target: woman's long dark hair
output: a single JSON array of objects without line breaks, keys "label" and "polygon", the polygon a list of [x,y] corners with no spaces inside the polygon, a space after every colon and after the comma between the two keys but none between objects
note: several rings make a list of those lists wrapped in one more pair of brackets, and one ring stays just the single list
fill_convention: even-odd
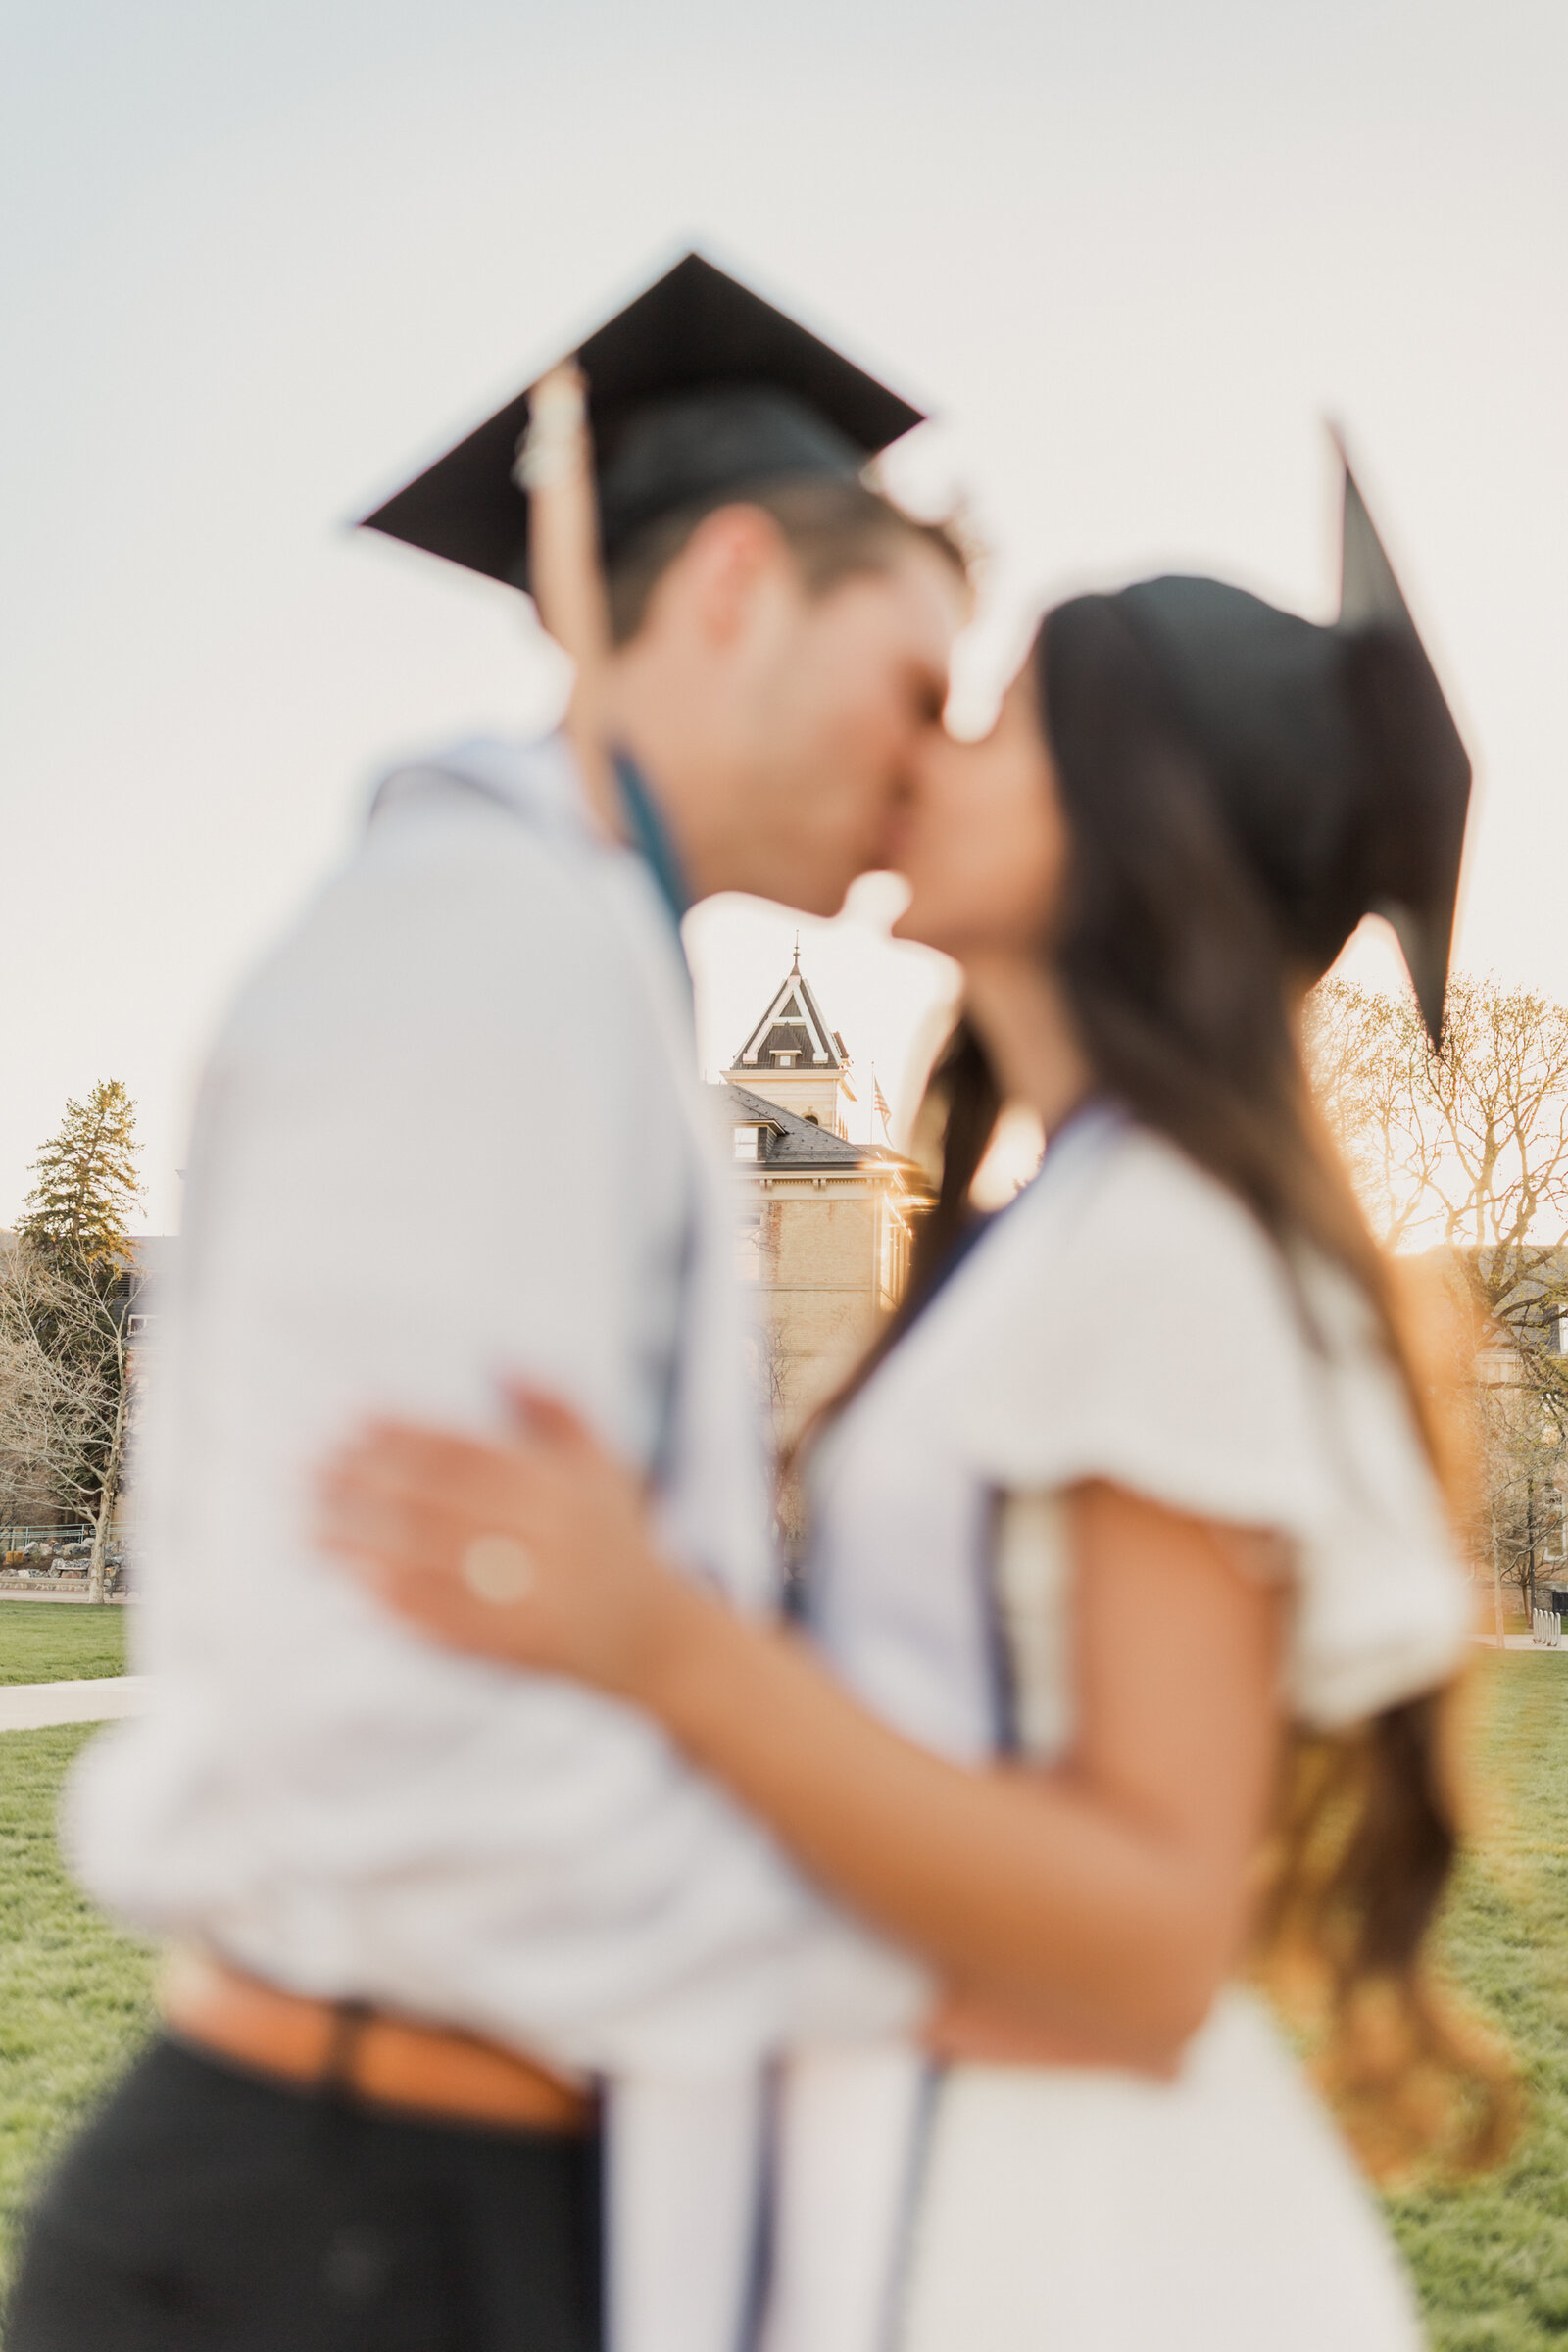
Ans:
[{"label": "woman's long dark hair", "polygon": [[[1113,598],[1083,597],[1048,615],[1035,646],[1034,674],[1071,841],[1063,897],[1049,950],[1081,1046],[1101,1090],[1219,1181],[1250,1209],[1292,1265],[1307,1252],[1346,1271],[1368,1300],[1439,1474],[1449,1467],[1439,1397],[1407,1342],[1388,1264],[1367,1228],[1342,1161],[1311,1101],[1292,1007],[1314,960],[1227,825],[1202,755],[1146,647]],[[1510,2076],[1500,2052],[1433,1984],[1423,1954],[1456,1857],[1456,1827],[1439,1753],[1440,1703],[1431,1695],[1393,1707],[1344,1739],[1294,1738],[1278,1811],[1259,1955],[1276,1979],[1314,1986],[1324,2073],[1368,2154],[1386,2166],[1434,2151],[1458,2164],[1490,2160],[1509,2134]],[[970,1190],[1000,1115],[1000,1089],[978,1037],[961,1021],[933,1074],[929,1103],[944,1119],[941,1192],[919,1235],[902,1309],[829,1409],[841,1408],[914,1315],[970,1214]]]}]

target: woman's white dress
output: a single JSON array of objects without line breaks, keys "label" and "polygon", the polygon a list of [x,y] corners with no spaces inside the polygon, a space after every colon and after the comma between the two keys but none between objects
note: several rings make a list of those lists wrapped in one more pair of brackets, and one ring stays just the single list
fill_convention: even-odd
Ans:
[{"label": "woman's white dress", "polygon": [[[1263,1232],[1228,1193],[1162,1141],[1097,1105],[1054,1142],[1040,1178],[985,1234],[832,1432],[815,1469],[808,1606],[818,1642],[866,1703],[933,1750],[974,1764],[1006,1749],[1049,1762],[1072,1738],[1071,1593],[1057,1497],[1079,1480],[1103,1477],[1184,1512],[1282,1533],[1294,1570],[1283,1698],[1294,1717],[1324,1729],[1348,1723],[1443,1680],[1463,1652],[1471,1601],[1405,1402],[1357,1292],[1323,1266],[1300,1267],[1297,1286]],[[960,2064],[932,2075],[906,2052],[807,2053],[785,2082],[777,2218],[780,2291],[763,2340],[769,2352],[1408,2352],[1422,2340],[1408,2285],[1359,2175],[1258,2001],[1240,1988],[1223,1993],[1169,2084],[1109,2071]]]}]

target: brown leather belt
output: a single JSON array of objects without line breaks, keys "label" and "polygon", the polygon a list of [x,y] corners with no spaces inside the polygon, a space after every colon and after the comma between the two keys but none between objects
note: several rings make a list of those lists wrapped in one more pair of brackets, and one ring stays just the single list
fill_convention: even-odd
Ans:
[{"label": "brown leather belt", "polygon": [[500,2128],[581,2134],[591,2124],[594,2103],[585,2091],[503,2046],[480,2037],[349,2003],[333,2003],[289,1993],[240,1972],[206,1952],[179,1946],[168,1956],[158,1990],[162,2015],[174,2036],[267,2076],[367,2104]]}]

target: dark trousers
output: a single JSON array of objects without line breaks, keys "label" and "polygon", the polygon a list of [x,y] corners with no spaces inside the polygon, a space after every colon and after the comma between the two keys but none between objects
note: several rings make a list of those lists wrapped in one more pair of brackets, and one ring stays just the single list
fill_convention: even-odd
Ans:
[{"label": "dark trousers", "polygon": [[31,2223],[4,2334],[6,2352],[599,2352],[599,2153],[594,2140],[410,2120],[281,2087],[164,2040],[154,2044],[73,2146],[45,2186]]}]

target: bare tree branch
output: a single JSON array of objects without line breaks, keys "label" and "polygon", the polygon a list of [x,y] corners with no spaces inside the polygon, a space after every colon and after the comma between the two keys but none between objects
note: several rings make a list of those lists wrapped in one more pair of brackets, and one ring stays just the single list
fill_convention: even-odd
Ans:
[{"label": "bare tree branch", "polygon": [[1315,1086],[1375,1231],[1390,1249],[1445,1248],[1470,1289],[1484,1322],[1471,1397],[1483,1496],[1480,1521],[1471,1532],[1477,1555],[1532,1602],[1537,1572],[1561,1553],[1562,1491],[1568,1474],[1568,1360],[1562,1352],[1568,1285],[1568,1009],[1535,993],[1461,974],[1450,983],[1443,1054],[1433,1054],[1415,1004],[1332,979],[1311,993],[1304,1039]]},{"label": "bare tree branch", "polygon": [[136,1400],[128,1330],[135,1282],[118,1265],[85,1262],[20,1239],[14,1242],[0,1270],[0,1472],[14,1493],[38,1495],[87,1521],[93,1530],[88,1597],[100,1601],[107,1588],[107,1552],[121,1488]]}]

